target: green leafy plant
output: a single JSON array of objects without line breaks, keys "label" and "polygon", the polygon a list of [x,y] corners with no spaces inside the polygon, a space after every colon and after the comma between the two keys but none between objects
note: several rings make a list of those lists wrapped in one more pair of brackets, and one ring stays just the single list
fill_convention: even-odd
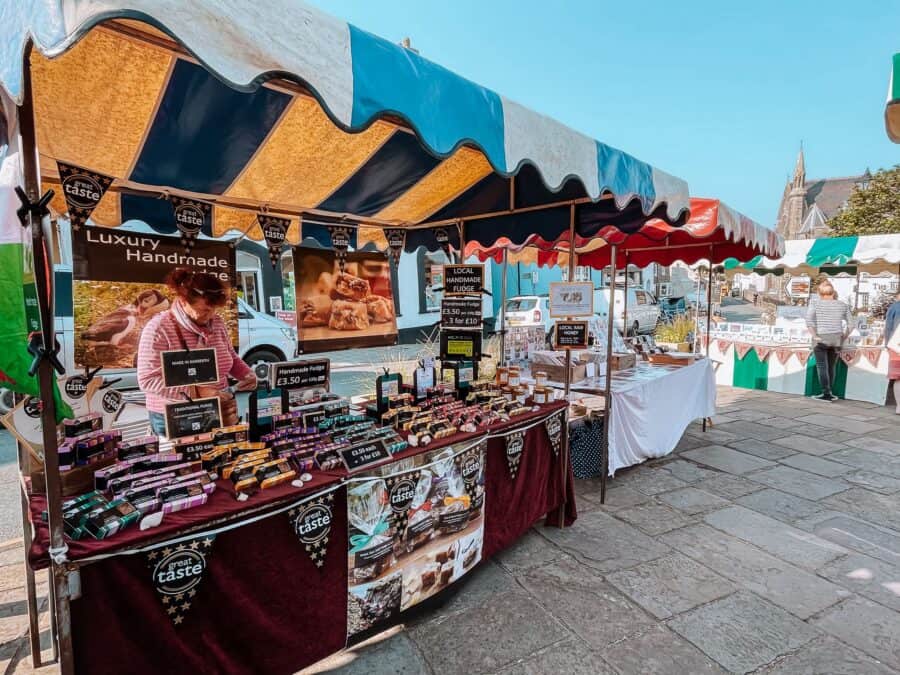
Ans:
[{"label": "green leafy plant", "polygon": [[856,186],[848,200],[847,207],[831,219],[828,223],[832,236],[842,236],[900,233],[900,164],[888,170],[880,170],[873,174],[865,189]]},{"label": "green leafy plant", "polygon": [[689,334],[695,330],[694,320],[687,316],[679,316],[671,319],[658,325],[656,329],[655,337],[658,342],[677,343],[688,341]]}]

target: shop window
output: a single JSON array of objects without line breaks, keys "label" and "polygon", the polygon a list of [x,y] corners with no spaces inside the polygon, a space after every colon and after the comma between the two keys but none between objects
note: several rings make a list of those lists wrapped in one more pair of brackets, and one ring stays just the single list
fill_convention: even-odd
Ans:
[{"label": "shop window", "polygon": [[441,251],[426,253],[422,259],[421,291],[420,306],[423,312],[440,312],[442,293],[439,289],[443,288],[444,280],[443,266],[450,262],[446,255]]},{"label": "shop window", "polygon": [[256,311],[260,311],[260,294],[258,272],[242,270],[238,272],[238,290],[239,294],[248,305]]}]

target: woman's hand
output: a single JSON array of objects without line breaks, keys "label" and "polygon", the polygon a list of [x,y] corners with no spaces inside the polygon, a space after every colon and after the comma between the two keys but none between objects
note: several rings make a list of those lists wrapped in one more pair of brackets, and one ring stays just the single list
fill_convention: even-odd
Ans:
[{"label": "woman's hand", "polygon": [[217,395],[220,403],[221,419],[223,426],[230,426],[237,423],[238,412],[236,399],[233,393],[227,390],[220,390]]},{"label": "woman's hand", "polygon": [[258,379],[254,372],[251,372],[237,383],[235,388],[240,391],[252,391],[257,389],[258,385]]}]

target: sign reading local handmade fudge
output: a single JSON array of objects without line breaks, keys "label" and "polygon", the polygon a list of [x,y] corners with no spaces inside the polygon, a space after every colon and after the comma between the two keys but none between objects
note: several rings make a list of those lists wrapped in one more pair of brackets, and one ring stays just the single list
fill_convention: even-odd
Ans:
[{"label": "sign reading local handmade fudge", "polygon": [[217,397],[207,398],[166,404],[165,412],[166,435],[169,439],[210,432],[214,429],[221,426],[221,413],[219,400]]},{"label": "sign reading local handmade fudge", "polygon": [[442,298],[441,305],[441,327],[449,329],[482,329],[482,302],[480,297],[470,297],[450,296]]},{"label": "sign reading local handmade fudge", "polygon": [[326,359],[277,363],[271,366],[271,384],[272,388],[295,389],[328,388],[330,367],[330,360]]},{"label": "sign reading local handmade fudge", "polygon": [[558,349],[586,349],[588,346],[588,322],[584,321],[560,321],[556,322],[555,343]]},{"label": "sign reading local handmade fudge", "polygon": [[216,350],[212,348],[202,349],[165,351],[160,353],[162,364],[162,374],[164,386],[169,387],[196,385],[214,383],[218,381],[218,372]]},{"label": "sign reading local handmade fudge", "polygon": [[471,265],[444,265],[444,295],[466,295],[481,294],[484,287],[484,265],[480,264]]}]

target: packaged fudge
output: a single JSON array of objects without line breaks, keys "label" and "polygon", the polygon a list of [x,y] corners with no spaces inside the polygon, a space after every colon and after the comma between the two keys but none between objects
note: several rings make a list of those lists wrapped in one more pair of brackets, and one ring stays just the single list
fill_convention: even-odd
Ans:
[{"label": "packaged fudge", "polygon": [[378,576],[384,569],[392,564],[394,559],[392,520],[384,482],[378,482],[375,487],[368,483],[350,484],[347,490],[347,502],[348,516],[352,541],[354,541],[353,535],[357,535],[359,543],[350,549],[352,562],[351,577],[355,583],[371,580]]},{"label": "packaged fudge", "polygon": [[102,413],[90,413],[86,415],[72,419],[63,420],[63,432],[65,438],[74,438],[88,433],[102,430]]},{"label": "packaged fudge", "polygon": [[117,444],[118,456],[118,460],[128,460],[137,457],[155,454],[159,453],[159,437],[150,435],[129,441],[120,440]]}]

